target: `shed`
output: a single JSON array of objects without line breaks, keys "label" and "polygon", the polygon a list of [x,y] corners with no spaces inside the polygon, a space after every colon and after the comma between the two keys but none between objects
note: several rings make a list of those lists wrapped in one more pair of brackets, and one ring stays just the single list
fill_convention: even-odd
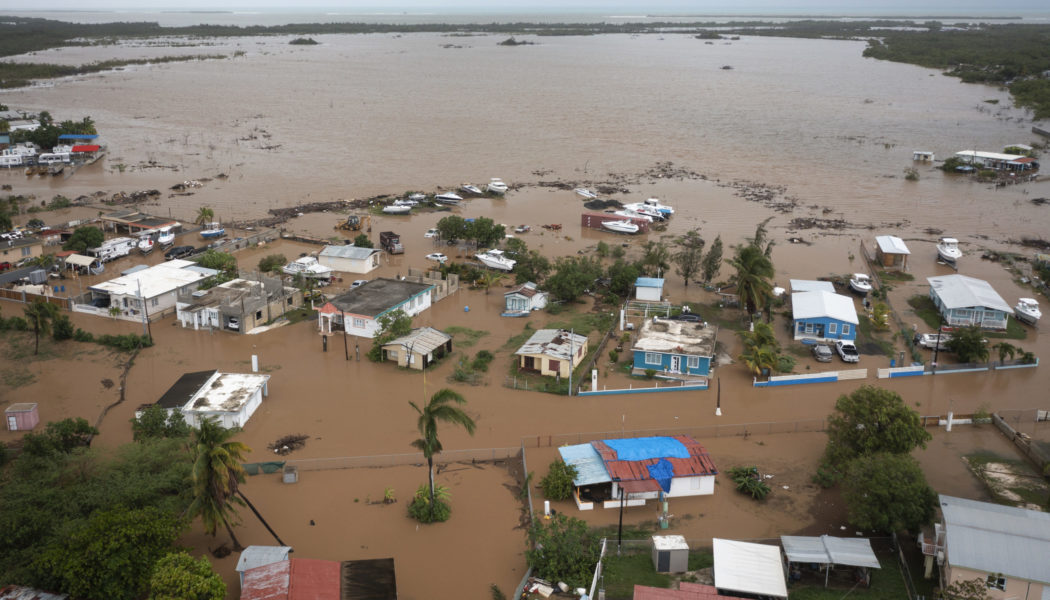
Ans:
[{"label": "shed", "polygon": [[5,414],[8,431],[28,431],[34,429],[39,422],[38,403],[15,403],[5,409]]},{"label": "shed", "polygon": [[318,255],[317,261],[321,265],[329,267],[336,271],[362,274],[367,273],[379,267],[381,250],[373,248],[360,247],[351,245],[328,245],[323,248]]},{"label": "shed", "polygon": [[876,236],[876,261],[881,267],[889,269],[895,269],[903,271],[907,269],[907,260],[910,252],[903,240],[898,237],[889,235]]},{"label": "shed", "polygon": [[431,327],[415,328],[407,335],[388,342],[382,346],[383,356],[386,360],[392,360],[397,362],[399,366],[422,370],[452,351],[452,336]]},{"label": "shed", "polygon": [[688,570],[689,547],[682,535],[669,535],[659,536],[653,535],[652,540],[652,554],[653,566],[657,573],[682,573]]},{"label": "shed", "polygon": [[288,560],[292,548],[287,546],[274,546],[252,545],[244,549],[241,553],[235,570],[239,573],[240,585],[244,587],[245,572],[250,569],[282,561]]},{"label": "shed", "polygon": [[810,536],[780,536],[785,555],[789,563],[818,564],[825,572],[825,587],[833,566],[837,565],[867,569],[874,568],[878,570],[881,566],[871,547],[870,541],[866,538],[842,538],[823,535],[818,537]]},{"label": "shed", "polygon": [[787,598],[786,580],[779,546],[775,546],[723,539],[713,538],[714,574],[714,585],[720,591],[727,591],[758,596]]},{"label": "shed", "polygon": [[640,300],[653,301],[658,302],[662,300],[663,293],[664,279],[658,278],[638,277],[635,282],[636,292],[636,299]]}]

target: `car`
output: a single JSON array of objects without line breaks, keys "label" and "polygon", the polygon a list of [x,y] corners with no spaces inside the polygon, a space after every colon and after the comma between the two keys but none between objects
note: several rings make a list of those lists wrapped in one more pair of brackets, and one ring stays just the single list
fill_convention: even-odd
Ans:
[{"label": "car", "polygon": [[918,346],[929,349],[935,349],[938,345],[941,349],[945,348],[947,344],[951,339],[951,334],[945,333],[930,333],[928,334],[916,334],[914,341]]},{"label": "car", "polygon": [[859,353],[856,347],[852,342],[840,340],[836,342],[836,350],[843,362],[852,363],[859,363]]},{"label": "car", "polygon": [[439,236],[439,231],[435,228],[431,228],[426,231],[424,235],[425,238],[434,238]]},{"label": "car", "polygon": [[813,346],[812,353],[815,359],[819,362],[831,362],[833,358],[834,354],[830,346],[822,343],[818,343]]},{"label": "car", "polygon": [[12,266],[10,262],[4,261],[5,262],[0,262],[0,271],[4,271],[8,270],[12,268]]},{"label": "car", "polygon": [[425,256],[426,259],[438,262],[438,263],[443,264],[449,259],[445,254],[441,253],[430,253]]},{"label": "car", "polygon": [[231,330],[238,331],[239,329],[239,319],[236,317],[229,317],[227,328]]},{"label": "car", "polygon": [[368,282],[370,280],[354,280],[351,285],[351,289],[357,288],[358,287]]},{"label": "car", "polygon": [[18,261],[14,264],[14,268],[17,269],[25,267],[35,263],[36,259],[35,257],[24,257]]},{"label": "car", "polygon": [[176,246],[167,251],[164,256],[166,260],[170,260],[182,258],[191,254],[195,251],[195,247],[186,245],[188,246]]}]

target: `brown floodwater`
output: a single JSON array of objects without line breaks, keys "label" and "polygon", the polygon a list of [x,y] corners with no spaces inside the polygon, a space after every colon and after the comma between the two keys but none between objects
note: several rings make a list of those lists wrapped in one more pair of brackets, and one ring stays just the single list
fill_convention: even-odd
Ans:
[{"label": "brown floodwater", "polygon": [[[883,233],[899,235],[910,245],[912,282],[895,283],[890,299],[905,327],[923,326],[905,300],[925,291],[925,277],[951,272],[935,262],[933,227],[963,240],[962,273],[989,280],[1010,305],[1027,292],[1003,266],[979,258],[983,248],[1023,251],[1010,240],[1046,235],[1050,209],[1028,201],[1050,193],[1045,181],[996,190],[922,166],[917,183],[902,178],[914,149],[932,150],[942,157],[963,149],[997,150],[1009,143],[1030,143],[1029,125],[999,89],[965,85],[927,69],[863,59],[859,42],[755,38],[707,45],[686,35],[540,38],[536,46],[499,47],[497,35],[460,38],[419,35],[318,36],[320,47],[288,46],[283,38],[242,38],[199,49],[203,53],[247,52],[237,59],[157,65],[69,79],[0,96],[12,108],[49,111],[61,120],[91,115],[109,146],[109,157],[67,179],[27,178],[19,171],[0,172],[0,183],[36,197],[159,189],[163,196],[142,209],[189,221],[200,206],[211,206],[222,220],[260,219],[271,208],[416,190],[431,191],[501,177],[515,188],[503,199],[472,199],[454,213],[534,228],[520,237],[549,257],[591,252],[599,241],[627,244],[633,256],[642,242],[698,228],[708,242],[720,234],[729,251],[769,216],[778,284],[859,270],[859,245]],[[864,356],[869,380],[757,390],[740,366],[720,368],[722,417],[714,416],[715,392],[568,398],[505,388],[514,350],[505,344],[529,322],[535,329],[562,319],[542,312],[526,319],[501,319],[502,287],[489,292],[463,289],[416,318],[415,324],[474,329],[488,333],[424,375],[353,359],[360,340],[332,338],[326,354],[312,322],[252,335],[182,330],[170,317],[151,326],[157,345],[140,353],[127,377],[127,400],[106,414],[98,442],[109,447],[132,439],[128,421],[139,404],[153,402],[183,373],[202,369],[247,370],[253,353],[272,376],[269,397],[241,434],[256,461],[268,459],[267,443],[296,432],[311,437],[290,459],[406,453],[417,434],[409,400],[422,401],[443,386],[459,390],[478,426],[474,437],[450,426],[440,431],[446,449],[503,448],[561,433],[638,431],[824,418],[840,395],[871,382],[897,391],[922,414],[1034,408],[1045,402],[1046,368],[876,381],[873,369],[890,365],[886,357]],[[416,528],[402,513],[412,489],[426,480],[424,468],[306,472],[300,484],[286,487],[274,476],[254,478],[245,489],[300,556],[339,559],[395,555],[404,598],[478,596],[495,582],[508,594],[524,568],[512,477],[500,468],[449,470],[439,480],[453,489],[454,520],[441,526]],[[829,531],[843,513],[807,483],[824,441],[819,434],[704,440],[718,465],[766,463],[797,495],[762,510],[740,502],[723,483],[713,498],[682,500],[686,537],[763,537],[802,529]],[[93,419],[116,398],[117,358],[85,346],[85,351],[25,364],[36,380],[19,388],[4,387],[4,401],[40,401],[43,420],[75,415]],[[571,192],[538,185],[549,181],[619,184],[624,202],[657,196],[678,210],[666,231],[630,238],[580,228],[581,201]],[[373,217],[372,240],[385,229],[400,232],[407,250],[367,276],[394,276],[425,265],[425,253],[468,254],[422,237],[446,212],[424,212],[408,217]],[[955,464],[959,457],[940,444],[922,460],[939,489],[977,492]],[[798,204],[787,213],[745,200],[724,184],[738,179],[779,186]],[[497,354],[481,386],[448,383],[456,361],[485,348]],[[321,237],[349,237],[333,229],[337,214],[310,213],[284,224],[289,232]],[[240,268],[252,269],[265,254],[296,256],[317,246],[283,241],[237,254]],[[671,273],[664,292],[673,301],[714,302],[713,295]],[[76,325],[100,333],[141,331],[141,325],[74,314]],[[108,48],[73,48],[39,54],[77,64],[111,56]],[[840,218],[854,225],[843,230],[790,229],[792,217]],[[709,178],[657,177],[644,173],[664,160]],[[270,541],[245,511],[241,542],[263,544]],[[189,179],[210,179],[190,196],[168,196],[170,186]],[[120,47],[121,57],[172,54],[178,48]],[[48,222],[94,216],[96,209],[80,208],[43,215]],[[1024,348],[1048,356],[1050,342],[1030,328]],[[530,451],[530,470],[543,474],[554,449]],[[632,383],[599,363],[601,385],[618,388]],[[370,505],[387,486],[397,489],[398,505]],[[725,330],[718,337],[730,357],[740,353],[736,336]],[[198,551],[218,544],[197,534],[187,539]],[[129,258],[110,264],[104,279],[138,261]],[[234,581],[231,558],[217,563],[228,581]],[[828,368],[800,357],[799,370]],[[587,520],[606,524],[612,516],[598,511]],[[100,278],[65,281],[77,290]],[[784,317],[777,316],[777,334],[787,340]],[[977,436],[959,446],[990,444]],[[652,520],[646,508],[630,519]],[[4,302],[5,315],[22,309]],[[561,223],[560,233],[539,228]]]}]

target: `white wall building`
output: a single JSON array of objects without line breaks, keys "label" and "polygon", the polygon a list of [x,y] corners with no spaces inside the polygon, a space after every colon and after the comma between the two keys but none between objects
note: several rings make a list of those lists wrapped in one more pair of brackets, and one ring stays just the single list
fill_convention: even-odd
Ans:
[{"label": "white wall building", "polygon": [[[244,426],[268,394],[268,381],[271,375],[263,374],[220,373],[216,370],[186,373],[156,403],[170,413],[176,410],[181,411],[187,423],[193,427],[198,427],[204,418],[212,418],[221,426],[227,429]],[[136,413],[136,417],[141,416],[144,405]]]},{"label": "white wall building", "polygon": [[379,318],[400,309],[411,317],[431,307],[431,294],[434,286],[430,284],[383,278],[377,278],[352,289],[328,302],[318,310],[318,316],[320,332],[326,335],[345,328],[347,334],[371,338],[375,336],[379,328]]},{"label": "white wall building", "polygon": [[339,272],[365,274],[379,267],[381,250],[373,248],[358,247],[351,245],[328,245],[323,248],[318,256],[318,263]]},{"label": "white wall building", "polygon": [[[172,260],[88,287],[92,297],[90,304],[73,304],[73,311],[109,316],[137,322],[144,318],[143,310],[151,321],[174,312],[179,292],[189,292],[197,289],[203,281],[217,274],[217,270],[201,267],[189,260]],[[110,312],[111,308],[117,308],[114,312]]]}]

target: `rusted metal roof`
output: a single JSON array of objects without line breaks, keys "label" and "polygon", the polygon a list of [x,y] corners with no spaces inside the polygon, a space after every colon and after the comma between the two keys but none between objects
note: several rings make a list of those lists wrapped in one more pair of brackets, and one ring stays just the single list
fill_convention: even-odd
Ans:
[{"label": "rusted metal roof", "polygon": [[240,596],[241,600],[340,600],[341,592],[341,562],[312,559],[298,559],[294,558],[247,570],[244,574],[244,582]]},{"label": "rusted metal roof", "polygon": [[[718,472],[712,460],[703,446],[691,436],[680,435],[671,437],[684,447],[688,456],[683,458],[660,456],[653,456],[638,460],[620,460],[616,451],[603,441],[591,441],[592,445],[602,458],[608,472],[614,481],[625,482],[650,480],[656,485],[650,474],[648,467],[657,463],[661,460],[666,460],[671,463],[674,477],[682,477],[708,475],[714,475]],[[647,491],[654,491],[658,488],[646,488]],[[643,440],[647,438],[637,438]]]}]

